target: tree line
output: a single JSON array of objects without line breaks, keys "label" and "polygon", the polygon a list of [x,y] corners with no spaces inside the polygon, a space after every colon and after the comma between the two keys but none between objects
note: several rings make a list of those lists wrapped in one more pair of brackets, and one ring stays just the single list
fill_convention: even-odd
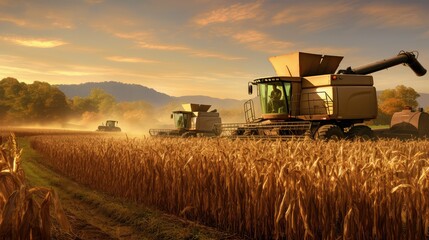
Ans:
[{"label": "tree line", "polygon": [[[44,82],[36,81],[31,84],[20,82],[14,78],[9,77],[0,80],[0,124],[5,125],[36,124],[53,123],[63,123],[71,119],[88,120],[98,120],[108,117],[117,117],[124,118],[135,124],[156,121],[154,117],[154,111],[151,105],[143,101],[131,102],[117,102],[114,96],[107,93],[101,89],[93,89],[88,97],[75,97],[68,99],[63,92],[56,87]],[[405,106],[409,106],[414,109],[418,107],[418,103],[416,99],[420,96],[413,88],[400,85],[395,88],[385,90],[378,95],[378,116],[376,120],[371,121],[371,124],[390,124],[390,119],[394,112],[401,111]]]},{"label": "tree line", "polygon": [[56,87],[44,82],[36,81],[31,84],[20,82],[14,78],[9,77],[0,80],[0,124],[5,125],[45,124],[58,123],[64,123],[68,121],[95,121],[109,117],[125,117],[131,121],[139,122],[153,120],[151,117],[153,109],[151,105],[143,101],[131,102],[117,102],[114,96],[107,93],[101,89],[93,89],[88,97],[75,97],[68,99],[63,92]]}]

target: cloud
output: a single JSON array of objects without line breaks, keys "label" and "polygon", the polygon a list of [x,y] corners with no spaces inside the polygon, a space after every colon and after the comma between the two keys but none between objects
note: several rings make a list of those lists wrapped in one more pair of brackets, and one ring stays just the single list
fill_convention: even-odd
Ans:
[{"label": "cloud", "polygon": [[[277,25],[295,25],[304,30],[313,32],[314,31],[321,31],[330,28],[334,27],[344,21],[344,15],[350,13],[354,9],[351,3],[334,2],[330,4],[321,3],[317,3],[313,2],[311,6],[306,4],[294,5],[289,5],[284,9],[275,14],[272,18],[272,24]],[[335,7],[331,6],[335,4]]]},{"label": "cloud", "polygon": [[160,43],[156,41],[156,37],[153,33],[148,31],[144,32],[140,31],[132,32],[116,32],[111,29],[105,29],[111,34],[119,38],[130,40],[136,43],[137,46],[141,48],[146,49],[165,51],[176,51],[183,52],[189,55],[194,57],[207,58],[213,58],[232,61],[236,60],[240,60],[245,59],[241,57],[224,54],[217,52],[216,53],[204,50],[196,49],[187,46],[179,45],[173,45]]},{"label": "cloud", "polygon": [[69,43],[59,40],[38,39],[31,38],[13,37],[0,37],[0,39],[14,44],[28,47],[41,48],[52,48],[64,45]]},{"label": "cloud", "polygon": [[385,4],[375,3],[364,6],[359,9],[359,12],[364,15],[363,22],[368,24],[375,25],[373,24],[383,27],[417,27],[426,26],[429,19],[426,12],[421,8],[417,6],[412,6],[408,4]]},{"label": "cloud", "polygon": [[290,42],[278,40],[275,39],[262,32],[254,30],[249,30],[247,31],[237,32],[232,34],[232,38],[236,41],[246,46],[251,49],[264,52],[276,53],[277,52],[283,52],[294,45]]},{"label": "cloud", "polygon": [[0,22],[6,22],[14,24],[18,26],[28,26],[29,24],[28,22],[20,18],[18,18],[10,16],[0,16]]},{"label": "cloud", "polygon": [[194,51],[190,53],[192,54],[191,55],[196,57],[207,58],[215,58],[219,59],[232,61],[237,60],[242,60],[246,58],[240,57],[227,55],[219,53],[216,53],[204,51]]},{"label": "cloud", "polygon": [[154,35],[150,32],[135,31],[133,32],[118,32],[111,30],[106,30],[115,36],[119,38],[132,40],[137,41],[143,41],[147,39],[151,39],[153,36]]},{"label": "cloud", "polygon": [[258,18],[261,14],[260,15],[261,9],[261,2],[256,2],[252,3],[243,4],[239,3],[232,5],[228,7],[220,8],[209,12],[203,13],[195,17],[193,20],[194,23],[200,26],[204,26],[215,23],[235,22],[245,20]]},{"label": "cloud", "polygon": [[74,71],[65,71],[57,70],[55,71],[50,71],[49,74],[63,76],[69,76],[73,77],[80,76],[85,76],[98,75],[92,72],[88,72]]},{"label": "cloud", "polygon": [[137,47],[145,49],[164,51],[169,51],[182,52],[190,56],[204,58],[213,58],[230,61],[245,59],[238,56],[234,56],[217,52],[212,52],[205,50],[197,49],[184,45],[175,45],[162,43],[156,39],[160,38],[156,36],[153,31],[130,31],[116,30],[116,28],[112,26],[102,25],[98,25],[97,28],[110,34],[118,38],[129,40],[135,43]]},{"label": "cloud", "polygon": [[75,27],[73,22],[69,19],[62,16],[57,13],[50,13],[45,16],[45,17],[52,27],[62,29],[71,29]]},{"label": "cloud", "polygon": [[189,48],[187,47],[175,45],[170,45],[153,43],[149,43],[141,41],[138,44],[139,47],[147,49],[161,50],[172,51],[178,51],[189,50]]},{"label": "cloud", "polygon": [[0,22],[5,22],[13,24],[20,27],[34,29],[70,29],[75,27],[75,26],[72,20],[73,16],[70,16],[70,12],[60,9],[40,9],[36,7],[23,11],[18,17],[14,15],[3,13],[0,12]]},{"label": "cloud", "polygon": [[110,56],[105,58],[108,60],[117,62],[134,63],[156,63],[160,61],[151,60],[149,59],[139,58],[134,58],[119,56]]}]

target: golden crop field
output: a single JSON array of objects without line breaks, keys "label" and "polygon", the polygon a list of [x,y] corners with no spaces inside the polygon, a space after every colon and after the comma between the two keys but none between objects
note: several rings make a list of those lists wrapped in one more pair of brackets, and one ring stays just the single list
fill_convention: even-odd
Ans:
[{"label": "golden crop field", "polygon": [[50,214],[52,206],[55,213],[56,219],[64,232],[70,232],[70,225],[59,202],[59,198],[54,190],[43,187],[33,187],[26,184],[24,171],[21,167],[21,159],[22,150],[17,147],[15,136],[12,135],[8,137],[0,137],[0,233],[0,239],[51,239],[52,216]]},{"label": "golden crop field", "polygon": [[386,140],[359,142],[344,141],[334,142],[310,141],[266,141],[199,138],[183,139],[129,138],[98,136],[58,136],[32,136],[32,146],[44,155],[45,164],[80,183],[115,196],[154,206],[165,211],[245,236],[258,239],[399,239],[424,239],[428,237],[429,220],[429,141],[408,141]]}]

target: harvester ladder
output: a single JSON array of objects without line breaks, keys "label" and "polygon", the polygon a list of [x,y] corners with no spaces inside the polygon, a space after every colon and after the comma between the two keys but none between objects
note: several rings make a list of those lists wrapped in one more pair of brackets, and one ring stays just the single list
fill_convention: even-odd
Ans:
[{"label": "harvester ladder", "polygon": [[244,107],[245,119],[246,123],[249,123],[254,121],[255,119],[255,113],[253,101],[252,98],[244,103]]}]

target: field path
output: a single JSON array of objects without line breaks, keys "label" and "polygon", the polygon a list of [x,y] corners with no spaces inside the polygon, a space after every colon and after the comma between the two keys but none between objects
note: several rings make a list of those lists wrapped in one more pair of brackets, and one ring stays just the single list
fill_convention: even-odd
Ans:
[{"label": "field path", "polygon": [[218,231],[214,229],[151,209],[125,202],[120,199],[116,199],[101,193],[89,189],[71,180],[64,177],[41,164],[42,157],[30,147],[28,138],[18,138],[19,148],[23,148],[22,163],[26,178],[30,185],[37,186],[43,186],[52,188],[58,193],[61,203],[72,226],[73,232],[70,234],[61,232],[58,227],[54,227],[53,234],[56,239],[167,239],[243,239],[234,235]]}]

